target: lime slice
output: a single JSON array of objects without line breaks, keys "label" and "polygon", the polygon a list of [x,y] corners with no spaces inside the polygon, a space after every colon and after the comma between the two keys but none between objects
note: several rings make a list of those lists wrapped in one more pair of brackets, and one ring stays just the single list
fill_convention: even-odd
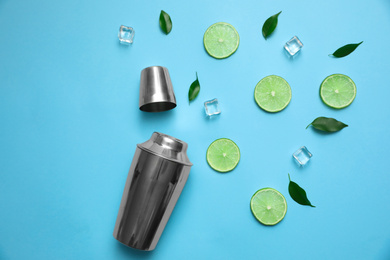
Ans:
[{"label": "lime slice", "polygon": [[223,22],[219,22],[210,26],[206,31],[203,38],[204,46],[209,55],[215,58],[220,59],[226,58],[233,54],[237,50],[239,43],[239,36],[235,28],[230,24]]},{"label": "lime slice", "polygon": [[281,77],[275,75],[271,75],[264,78],[257,83],[254,94],[255,100],[258,105],[264,110],[268,112],[278,112],[284,109],[288,105],[290,101],[292,96],[290,87],[286,80]]},{"label": "lime slice", "polygon": [[237,165],[240,159],[240,151],[238,147],[232,140],[226,138],[216,139],[213,143],[211,143],[207,150],[206,157],[207,161],[211,168],[219,172],[227,172],[233,170]]},{"label": "lime slice", "polygon": [[251,210],[256,219],[261,223],[265,225],[274,225],[278,223],[285,217],[287,210],[287,204],[285,199],[283,195],[278,191],[272,188],[264,188],[257,191],[252,197],[250,203]]},{"label": "lime slice", "polygon": [[325,78],[320,87],[320,95],[323,102],[327,105],[333,108],[339,109],[344,108],[348,106],[352,103],[356,96],[356,86],[352,79],[345,75],[341,74],[334,74]]}]

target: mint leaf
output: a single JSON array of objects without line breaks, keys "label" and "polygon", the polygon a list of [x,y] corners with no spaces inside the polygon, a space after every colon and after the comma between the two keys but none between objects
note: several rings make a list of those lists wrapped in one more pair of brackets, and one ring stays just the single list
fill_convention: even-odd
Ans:
[{"label": "mint leaf", "polygon": [[311,125],[316,129],[327,132],[336,132],[346,127],[348,127],[348,125],[341,122],[333,118],[322,117],[318,117],[311,123],[306,127],[306,129]]},{"label": "mint leaf", "polygon": [[363,40],[362,42],[354,44],[348,44],[338,49],[332,54],[329,55],[333,55],[331,56],[338,58],[344,57],[348,55],[354,51],[359,45],[363,43]]},{"label": "mint leaf", "polygon": [[310,202],[307,197],[305,190],[301,188],[298,184],[292,181],[291,182],[290,176],[288,173],[289,181],[290,181],[289,184],[288,188],[291,198],[299,204],[301,205],[305,205],[309,206],[314,207]]},{"label": "mint leaf", "polygon": [[159,22],[161,28],[166,35],[170,33],[172,29],[172,22],[170,16],[165,11],[161,10]]},{"label": "mint leaf", "polygon": [[200,91],[200,84],[199,82],[197,72],[196,75],[196,79],[191,85],[189,89],[188,97],[189,101],[190,102],[195,99],[198,95]]},{"label": "mint leaf", "polygon": [[280,11],[280,12],[268,18],[263,25],[262,29],[262,33],[264,38],[267,39],[267,37],[271,35],[277,26],[278,22],[278,17],[282,11]]}]

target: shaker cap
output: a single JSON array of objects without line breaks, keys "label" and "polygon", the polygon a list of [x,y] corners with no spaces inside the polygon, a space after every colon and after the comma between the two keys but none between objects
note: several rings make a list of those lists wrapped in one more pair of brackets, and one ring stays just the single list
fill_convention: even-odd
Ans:
[{"label": "shaker cap", "polygon": [[160,66],[152,66],[146,68],[141,71],[140,87],[139,100],[139,110],[146,112],[160,112],[172,109],[176,107],[176,99],[174,93],[172,84],[169,73],[167,68]]}]

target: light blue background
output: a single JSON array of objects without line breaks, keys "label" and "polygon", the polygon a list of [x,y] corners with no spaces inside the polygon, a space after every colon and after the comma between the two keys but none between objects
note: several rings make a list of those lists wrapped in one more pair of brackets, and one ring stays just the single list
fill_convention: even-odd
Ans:
[{"label": "light blue background", "polygon": [[[0,0],[0,259],[335,259],[390,259],[390,184],[389,163],[390,87],[389,82],[390,2],[386,0],[362,1],[299,1],[235,1],[229,0],[203,1],[104,1]],[[187,184],[155,251],[141,252],[123,246],[113,238],[112,234],[128,170],[137,144],[149,139],[153,131],[159,131],[186,141],[189,145],[188,156],[194,165]],[[139,112],[138,101],[140,70],[151,65],[167,66],[172,78],[178,105],[173,111],[156,114]],[[292,86],[292,101],[286,109],[276,114],[266,113],[257,106],[253,97],[254,87],[259,80],[270,74],[281,75]],[[273,227],[262,226],[251,214],[249,202],[254,192],[263,187],[272,187],[283,193],[288,202],[288,211],[284,221]],[[357,85],[357,97],[349,108],[337,111],[324,106],[319,96],[319,85],[325,77],[335,72],[350,75]],[[213,59],[205,52],[202,41],[205,30],[212,24],[221,21],[230,22],[240,34],[240,46],[235,54],[224,60]],[[210,169],[205,158],[206,149],[211,142],[224,136],[235,141],[241,149],[241,161],[234,171],[222,175]],[[304,128],[317,116],[333,117],[350,125],[338,133],[328,135]],[[315,208],[298,205],[288,195],[288,174],[305,189]],[[282,46],[295,34],[303,41],[304,47],[299,56],[292,60],[286,56]],[[290,155],[303,144],[314,154],[306,168],[298,168]],[[282,10],[275,33],[265,42],[260,30],[266,18]],[[134,27],[136,33],[133,46],[119,45],[117,34],[121,24]],[[365,41],[352,55],[341,59],[329,58],[328,54],[345,44]],[[202,102],[217,97],[223,113],[217,118],[206,120]],[[157,22],[161,9],[169,13],[173,22],[173,31],[167,36],[162,33]],[[190,106],[186,98],[196,71],[199,76],[202,91]]]}]

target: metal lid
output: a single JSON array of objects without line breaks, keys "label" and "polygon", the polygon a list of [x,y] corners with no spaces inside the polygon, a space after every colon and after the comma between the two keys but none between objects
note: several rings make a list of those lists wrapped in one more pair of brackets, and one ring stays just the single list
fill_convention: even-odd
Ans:
[{"label": "metal lid", "polygon": [[141,71],[140,87],[139,104],[139,110],[147,112],[160,112],[172,109],[176,107],[176,101],[171,80],[169,74],[168,69],[164,67],[158,66],[152,66],[146,68]]},{"label": "metal lid", "polygon": [[194,165],[190,161],[188,157],[186,152],[188,147],[187,143],[175,138],[165,134],[157,132],[154,132],[149,140],[143,143],[137,145],[139,148],[156,155],[181,164],[189,166]]}]

